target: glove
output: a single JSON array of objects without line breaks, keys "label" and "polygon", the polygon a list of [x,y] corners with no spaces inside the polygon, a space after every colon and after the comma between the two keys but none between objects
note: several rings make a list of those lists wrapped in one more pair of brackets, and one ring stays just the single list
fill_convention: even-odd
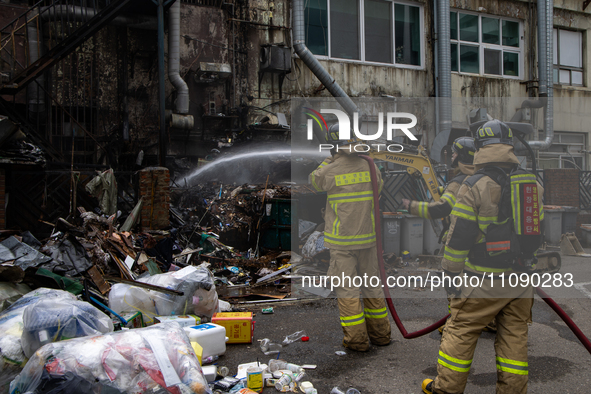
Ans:
[{"label": "glove", "polygon": [[[443,282],[444,288],[449,298],[459,297],[461,290],[460,288],[453,285],[454,279],[455,277],[459,276],[459,273],[454,273],[450,271],[444,270],[443,271],[445,280],[443,280]],[[449,277],[449,279],[445,278],[445,276]]]}]

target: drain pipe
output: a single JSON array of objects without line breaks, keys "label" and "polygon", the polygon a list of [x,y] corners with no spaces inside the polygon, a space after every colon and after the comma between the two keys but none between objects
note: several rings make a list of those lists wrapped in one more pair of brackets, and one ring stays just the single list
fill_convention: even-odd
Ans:
[{"label": "drain pipe", "polygon": [[170,81],[177,91],[176,112],[180,114],[188,114],[189,110],[189,90],[187,85],[180,75],[180,0],[176,0],[171,6],[169,10],[169,48],[168,75]]},{"label": "drain pipe", "polygon": [[[44,93],[38,87],[44,85],[44,75],[42,72],[34,81],[27,86],[27,96],[30,113],[37,115],[45,111],[45,106]],[[29,54],[29,64],[32,64],[38,60],[40,55],[40,47],[41,43],[38,36],[37,23],[40,23],[38,19],[34,21],[27,23],[27,35]]]},{"label": "drain pipe", "polygon": [[451,55],[450,32],[450,3],[446,0],[434,0],[434,10],[436,10],[437,25],[436,64],[437,74],[438,94],[436,99],[439,107],[438,114],[438,133],[433,142],[430,152],[430,157],[436,161],[441,163],[441,152],[443,147],[447,145],[452,126],[451,89]]},{"label": "drain pipe", "polygon": [[312,72],[336,99],[349,115],[352,119],[355,112],[360,113],[360,110],[334,79],[323,67],[316,58],[310,51],[305,44],[305,30],[304,7],[304,0],[293,0],[293,21],[294,49],[300,58]]},{"label": "drain pipe", "polygon": [[[539,89],[539,99],[535,100],[525,100],[522,104],[522,108],[544,108],[544,122],[545,140],[541,141],[529,141],[530,147],[535,150],[546,150],[551,146],[554,134],[553,125],[553,7],[553,0],[537,0],[537,7],[538,39],[538,67]],[[520,145],[516,149],[516,153],[520,154],[526,152],[526,148]]]}]

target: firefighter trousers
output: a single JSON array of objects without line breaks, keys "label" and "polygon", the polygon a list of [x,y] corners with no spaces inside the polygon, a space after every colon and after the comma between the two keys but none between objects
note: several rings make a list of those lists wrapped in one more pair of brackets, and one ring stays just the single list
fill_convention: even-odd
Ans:
[{"label": "firefighter trousers", "polygon": [[345,346],[353,350],[364,351],[369,350],[369,342],[375,345],[386,345],[390,343],[391,330],[388,312],[383,294],[377,260],[376,247],[357,250],[330,250],[330,266],[327,274],[330,277],[334,276],[339,278],[340,284],[335,290],[338,300],[341,326],[343,330]]},{"label": "firefighter trousers", "polygon": [[[501,287],[501,282],[495,279],[493,287],[485,285],[475,288],[463,288],[461,296],[451,299],[450,307],[451,313],[444,330],[438,356],[437,375],[433,387],[435,393],[455,394],[464,392],[477,341],[483,329],[495,318],[497,326],[495,345],[497,376],[496,394],[518,394],[527,393],[528,374],[527,351],[528,323],[531,323],[531,310],[533,303],[533,288],[529,286],[524,288],[518,287]],[[510,298],[498,298],[499,294]]]}]

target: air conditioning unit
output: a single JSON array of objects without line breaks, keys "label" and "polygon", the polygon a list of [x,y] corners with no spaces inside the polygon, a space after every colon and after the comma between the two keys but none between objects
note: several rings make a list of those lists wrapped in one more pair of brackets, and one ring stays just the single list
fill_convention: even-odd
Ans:
[{"label": "air conditioning unit", "polygon": [[260,72],[285,73],[291,73],[291,48],[282,46],[272,45],[261,46],[260,57]]}]

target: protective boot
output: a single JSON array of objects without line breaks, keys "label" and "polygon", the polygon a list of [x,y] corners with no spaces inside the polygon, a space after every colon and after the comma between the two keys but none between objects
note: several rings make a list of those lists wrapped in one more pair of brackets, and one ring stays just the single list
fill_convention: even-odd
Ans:
[{"label": "protective boot", "polygon": [[433,383],[433,379],[425,379],[422,383],[422,389],[423,393],[428,394],[433,394],[433,388],[432,390]]}]

